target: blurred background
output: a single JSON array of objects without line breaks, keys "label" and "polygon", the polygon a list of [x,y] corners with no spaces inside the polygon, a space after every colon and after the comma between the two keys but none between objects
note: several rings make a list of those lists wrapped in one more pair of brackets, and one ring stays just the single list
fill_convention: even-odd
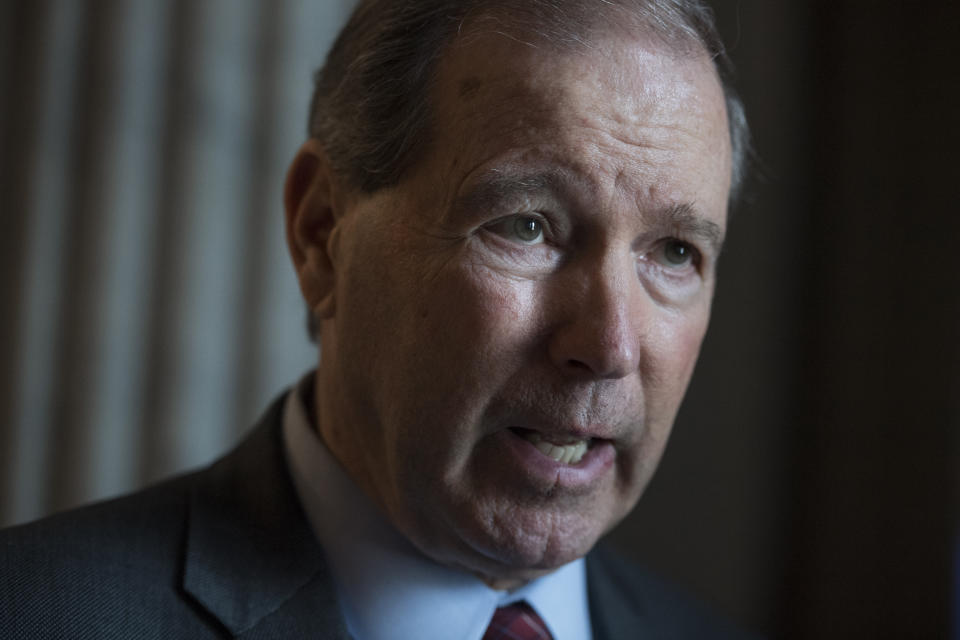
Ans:
[{"label": "blurred background", "polygon": [[[611,537],[614,543],[747,627],[783,638],[960,638],[957,540],[960,491],[960,187],[959,12],[954,3],[714,0],[718,19],[734,60],[754,134],[756,165],[745,203],[733,213],[710,333],[661,469],[637,510]],[[282,238],[281,188],[285,168],[303,139],[312,74],[353,3],[348,0],[2,0],[0,15],[0,524],[12,524],[137,487],[216,458],[246,431],[269,400],[310,367],[316,356],[305,335],[303,311]]]}]

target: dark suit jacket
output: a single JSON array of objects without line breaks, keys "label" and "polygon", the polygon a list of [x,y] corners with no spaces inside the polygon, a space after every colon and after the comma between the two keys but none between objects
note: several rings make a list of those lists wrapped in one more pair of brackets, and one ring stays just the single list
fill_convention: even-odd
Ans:
[{"label": "dark suit jacket", "polygon": [[[250,436],[237,448],[209,468],[127,496],[0,532],[0,638],[160,638],[348,638],[320,547],[312,535],[290,479],[281,438],[282,402],[275,402]],[[737,638],[677,592],[604,551],[594,551],[587,560],[591,615],[597,640],[620,638]]]}]

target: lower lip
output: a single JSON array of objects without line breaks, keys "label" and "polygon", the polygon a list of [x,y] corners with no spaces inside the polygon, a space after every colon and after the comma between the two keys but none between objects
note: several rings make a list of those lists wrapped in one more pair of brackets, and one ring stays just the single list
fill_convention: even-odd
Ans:
[{"label": "lower lip", "polygon": [[603,477],[614,464],[616,453],[612,442],[608,440],[594,440],[580,461],[575,464],[568,464],[556,461],[538,450],[532,443],[508,429],[504,429],[501,433],[508,457],[512,458],[534,482],[554,490],[559,489],[574,492],[591,488]]}]

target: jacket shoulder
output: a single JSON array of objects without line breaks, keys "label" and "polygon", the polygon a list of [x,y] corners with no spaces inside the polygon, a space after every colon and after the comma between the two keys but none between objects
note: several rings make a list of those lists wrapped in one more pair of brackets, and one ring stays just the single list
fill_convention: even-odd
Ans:
[{"label": "jacket shoulder", "polygon": [[187,475],[130,495],[91,505],[0,531],[0,637],[72,637],[94,628],[98,637],[173,637],[204,636],[203,629],[170,629],[188,623],[194,616],[184,615],[189,605],[178,595],[189,494],[198,474]]},{"label": "jacket shoulder", "polygon": [[616,553],[606,545],[601,545],[587,556],[587,569],[590,609],[597,640],[639,637],[654,637],[661,639],[749,640],[756,637],[743,632],[678,587],[658,577],[648,570]]}]

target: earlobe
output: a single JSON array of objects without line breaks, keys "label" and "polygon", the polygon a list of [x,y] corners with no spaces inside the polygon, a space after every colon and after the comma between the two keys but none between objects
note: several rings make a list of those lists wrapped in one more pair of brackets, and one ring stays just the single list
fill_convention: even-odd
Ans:
[{"label": "earlobe", "polygon": [[284,188],[286,239],[303,297],[311,311],[320,319],[333,316],[335,306],[335,287],[336,243],[339,236],[338,222],[341,217],[336,196],[337,183],[324,150],[319,141],[312,138],[303,145],[289,168]]}]

